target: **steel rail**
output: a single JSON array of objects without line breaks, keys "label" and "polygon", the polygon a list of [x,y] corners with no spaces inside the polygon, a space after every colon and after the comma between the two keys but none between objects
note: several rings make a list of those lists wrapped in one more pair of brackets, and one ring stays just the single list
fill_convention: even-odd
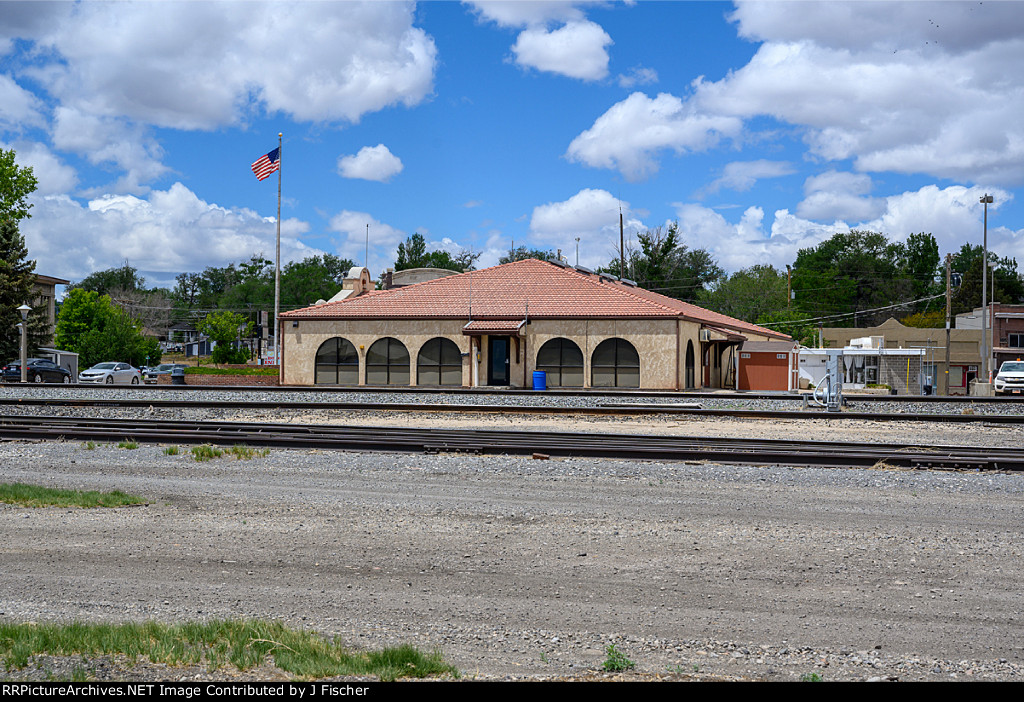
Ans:
[{"label": "steel rail", "polygon": [[[214,392],[219,391],[244,393],[252,392],[323,393],[359,394],[366,393],[468,395],[599,397],[622,398],[672,398],[682,400],[705,399],[741,399],[774,400],[801,402],[806,393],[776,391],[770,392],[723,390],[712,391],[690,390],[648,390],[605,388],[549,388],[543,391],[523,388],[408,386],[303,386],[199,385],[142,384],[133,386],[117,386],[116,389],[137,392],[151,391],[172,393],[184,391]],[[1015,396],[991,396],[885,395],[847,393],[844,398],[851,403],[870,403],[907,402],[940,404],[965,402],[979,404],[1020,403],[1024,398]],[[61,390],[84,390],[111,389],[104,386],[78,383],[58,386]],[[18,383],[0,383],[0,387],[20,388]]]},{"label": "steel rail", "polygon": [[262,400],[258,402],[238,400],[178,400],[79,398],[0,398],[0,406],[96,407],[172,409],[224,409],[247,410],[260,409],[362,412],[414,412],[565,415],[657,416],[672,415],[770,419],[813,419],[959,423],[1024,424],[1024,415],[881,412],[853,412],[827,413],[821,408],[783,410],[703,408],[695,404],[610,403],[581,407],[568,407],[537,405],[505,405],[426,403],[382,403],[374,404],[343,402],[292,401]]},{"label": "steel rail", "polygon": [[414,429],[325,425],[268,424],[248,422],[192,422],[159,420],[0,416],[0,439],[71,440],[134,440],[139,442],[262,446],[392,452],[465,452],[500,454],[620,458],[770,465],[866,467],[881,465],[894,467],[984,470],[1024,470],[1024,450],[1009,448],[987,448],[907,444],[888,446],[850,442],[762,440],[621,434],[595,435],[577,432]]}]

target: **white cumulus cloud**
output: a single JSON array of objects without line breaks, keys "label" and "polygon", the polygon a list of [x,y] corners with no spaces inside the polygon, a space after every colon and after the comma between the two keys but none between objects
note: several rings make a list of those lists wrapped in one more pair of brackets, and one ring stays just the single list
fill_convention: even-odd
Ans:
[{"label": "white cumulus cloud", "polygon": [[700,114],[673,95],[662,93],[653,99],[637,91],[613,106],[595,121],[593,126],[576,137],[568,147],[567,156],[571,159],[592,167],[617,169],[630,181],[640,180],[657,171],[658,165],[655,157],[660,151],[671,150],[679,154],[705,150],[716,145],[724,138],[737,136],[741,132],[742,120],[733,117]]},{"label": "white cumulus cloud", "polygon": [[623,214],[626,239],[645,229],[644,225],[630,209],[629,203],[620,201],[607,191],[596,189],[583,189],[565,201],[548,203],[534,208],[530,222],[531,240],[541,248],[561,248],[565,257],[575,264],[575,237],[580,237],[580,264],[593,267],[606,264],[617,255],[619,240],[619,212]]},{"label": "white cumulus cloud", "polygon": [[805,199],[798,204],[796,213],[799,217],[815,220],[841,219],[849,221],[865,221],[875,217],[885,210],[885,200],[878,198],[867,197],[872,188],[872,181],[869,175],[832,171],[807,178],[804,185]]},{"label": "white cumulus cloud", "polygon": [[588,81],[604,79],[608,74],[609,55],[606,48],[614,42],[601,26],[587,19],[582,8],[595,2],[550,0],[542,2],[504,1],[491,1],[484,0],[469,3],[480,17],[507,28],[522,28],[512,49],[517,65]]},{"label": "white cumulus cloud", "polygon": [[793,174],[796,170],[792,164],[785,162],[763,160],[727,163],[723,170],[723,175],[703,189],[703,194],[712,194],[724,188],[739,192],[750,190],[758,180],[766,178],[775,178]]},{"label": "white cumulus cloud", "polygon": [[[31,258],[39,260],[45,274],[78,280],[94,272],[122,265],[126,260],[138,270],[164,272],[171,278],[182,271],[199,271],[209,266],[223,266],[259,252],[271,252],[275,249],[276,227],[274,218],[262,216],[249,209],[227,208],[203,201],[182,184],[176,183],[166,190],[150,192],[145,199],[129,195],[109,195],[96,198],[83,205],[64,195],[52,195],[35,198],[32,218],[22,223]],[[303,244],[298,238],[309,230],[306,222],[291,219],[282,221],[282,261],[298,260],[321,252]]]},{"label": "white cumulus cloud", "polygon": [[343,210],[331,218],[329,228],[342,236],[337,242],[337,255],[352,260],[358,265],[363,265],[368,247],[369,255],[368,267],[373,277],[386,267],[392,265],[396,258],[398,244],[404,242],[407,235],[402,231],[378,220],[367,213],[349,210]]},{"label": "white cumulus cloud", "polygon": [[513,48],[517,63],[522,66],[584,80],[598,80],[607,76],[609,59],[606,47],[612,43],[611,37],[598,25],[589,21],[574,21],[552,31],[542,27],[531,27],[521,32]]},{"label": "white cumulus cloud", "polygon": [[384,144],[379,144],[374,147],[362,147],[357,154],[340,157],[338,161],[338,172],[345,178],[361,179],[381,182],[385,182],[403,170],[403,165],[400,159],[392,154]]}]

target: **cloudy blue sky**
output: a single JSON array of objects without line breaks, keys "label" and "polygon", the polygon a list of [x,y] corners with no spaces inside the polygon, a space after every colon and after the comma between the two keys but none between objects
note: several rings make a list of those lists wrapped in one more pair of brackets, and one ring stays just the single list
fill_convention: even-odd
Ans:
[{"label": "cloudy blue sky", "polygon": [[708,248],[727,271],[765,262],[784,267],[799,250],[849,228],[871,229],[901,240],[915,232],[933,232],[943,253],[982,240],[982,193],[995,196],[989,212],[989,247],[1024,262],[1024,70],[1024,4],[1016,2],[555,2],[81,2],[0,2],[0,147],[14,150],[39,178],[32,219],[22,226],[40,272],[74,280],[128,260],[154,284],[173,284],[174,275],[274,252],[277,179],[257,182],[249,165],[284,137],[282,256],[286,261],[325,251],[363,263],[369,224],[369,266],[374,275],[393,262],[398,243],[418,231],[436,248],[482,252],[481,265],[492,265],[513,244],[562,250],[569,260],[593,267],[613,258],[621,210],[628,235],[678,220],[687,246]]}]

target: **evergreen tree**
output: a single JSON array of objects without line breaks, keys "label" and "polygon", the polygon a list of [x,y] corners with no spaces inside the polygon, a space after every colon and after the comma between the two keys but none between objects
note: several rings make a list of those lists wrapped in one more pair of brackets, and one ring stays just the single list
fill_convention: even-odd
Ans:
[{"label": "evergreen tree", "polygon": [[[22,321],[17,308],[24,304],[32,305],[35,300],[34,287],[36,261],[28,259],[27,247],[14,219],[4,219],[0,224],[0,364],[20,358],[20,333],[16,325]],[[34,308],[29,315],[27,352],[29,356],[48,339],[46,309]]]}]

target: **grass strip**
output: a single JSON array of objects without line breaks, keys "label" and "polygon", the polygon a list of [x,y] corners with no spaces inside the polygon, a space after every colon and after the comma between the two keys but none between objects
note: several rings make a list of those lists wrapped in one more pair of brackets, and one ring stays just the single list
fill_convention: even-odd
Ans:
[{"label": "grass strip", "polygon": [[114,507],[147,503],[147,499],[117,491],[105,493],[94,491],[85,491],[58,489],[20,483],[0,483],[0,502],[30,507],[58,506],[65,507]]},{"label": "grass strip", "polygon": [[353,652],[314,633],[290,629],[279,623],[256,620],[226,620],[172,625],[153,622],[120,624],[24,624],[0,623],[0,656],[8,670],[26,667],[31,655],[123,655],[133,662],[140,658],[169,665],[204,665],[211,671],[229,664],[242,671],[257,666],[270,656],[277,667],[301,679],[348,675],[374,675],[385,681],[406,677],[419,678],[442,675],[458,676],[458,670],[444,662],[440,653],[425,654],[409,645],[363,653]]}]

